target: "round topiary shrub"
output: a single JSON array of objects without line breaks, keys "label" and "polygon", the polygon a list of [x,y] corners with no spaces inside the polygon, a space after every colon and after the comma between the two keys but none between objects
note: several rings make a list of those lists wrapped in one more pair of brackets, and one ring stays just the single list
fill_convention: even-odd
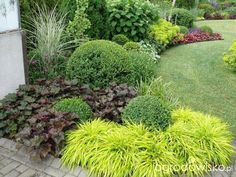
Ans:
[{"label": "round topiary shrub", "polygon": [[89,105],[80,98],[70,98],[68,99],[64,99],[60,101],[59,101],[52,107],[57,111],[62,112],[66,112],[73,113],[77,114],[82,121],[86,121],[90,119],[92,116],[92,110]]},{"label": "round topiary shrub", "polygon": [[189,30],[187,27],[183,26],[179,26],[180,30],[180,33],[183,34],[188,34]]},{"label": "round topiary shrub", "polygon": [[122,119],[125,121],[130,121],[136,123],[142,123],[152,128],[165,130],[171,123],[171,112],[167,106],[157,97],[153,96],[139,96],[130,101],[129,103],[125,108],[122,115]]},{"label": "round topiary shrub", "polygon": [[127,42],[123,47],[127,50],[136,50],[137,51],[141,49],[141,45],[137,42]]},{"label": "round topiary shrub", "polygon": [[176,8],[174,9],[173,9],[172,13],[171,22],[175,24],[180,26],[184,26],[188,28],[191,28],[193,25],[194,20],[194,16],[192,15],[190,11],[182,8]]},{"label": "round topiary shrub", "polygon": [[67,66],[67,77],[70,79],[78,79],[79,84],[88,84],[93,87],[104,87],[108,86],[110,82],[115,82],[118,84],[123,83],[127,83],[129,84],[132,79],[132,67],[130,63],[129,56],[126,50],[121,46],[113,42],[104,40],[94,40],[81,45],[72,55],[69,60]]},{"label": "round topiary shrub", "polygon": [[213,32],[213,31],[210,27],[205,25],[206,26],[201,26],[200,29],[201,31],[207,33],[212,34]]},{"label": "round topiary shrub", "polygon": [[112,41],[118,44],[123,46],[124,45],[128,42],[129,42],[129,40],[126,36],[122,34],[117,34],[119,35],[115,35],[112,39]]}]

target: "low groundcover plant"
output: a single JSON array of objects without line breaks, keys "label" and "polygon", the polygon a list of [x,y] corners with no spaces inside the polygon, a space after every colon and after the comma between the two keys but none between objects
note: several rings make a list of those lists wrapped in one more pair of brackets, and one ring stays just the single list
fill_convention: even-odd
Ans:
[{"label": "low groundcover plant", "polygon": [[200,113],[192,111],[188,109],[178,109],[172,112],[173,124],[163,131],[151,129],[143,124],[133,123],[125,123],[122,125],[97,119],[93,121],[82,124],[78,126],[77,130],[72,131],[67,134],[67,145],[63,152],[64,154],[61,160],[64,165],[72,169],[80,165],[81,167],[89,169],[90,175],[97,176],[103,176],[108,177],[112,176],[121,177],[127,176],[140,177],[146,176],[159,177],[165,177],[177,175],[196,176],[203,176],[205,172],[216,166],[222,165],[227,166],[230,162],[230,158],[234,151],[232,144],[231,146],[232,137],[227,124],[223,123],[220,119]]}]

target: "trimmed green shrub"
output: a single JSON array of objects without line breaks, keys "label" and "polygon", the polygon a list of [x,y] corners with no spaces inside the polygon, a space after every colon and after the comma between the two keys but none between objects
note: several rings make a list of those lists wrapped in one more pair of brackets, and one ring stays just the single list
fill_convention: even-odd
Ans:
[{"label": "trimmed green shrub", "polygon": [[213,32],[212,28],[209,28],[211,27],[204,25],[206,26],[201,26],[200,29],[201,31],[207,33],[212,34]]},{"label": "trimmed green shrub", "polygon": [[189,10],[184,9],[180,8],[175,8],[174,10],[173,8],[171,20],[172,23],[180,26],[184,26],[188,28],[191,28],[193,26],[194,18],[194,17]]},{"label": "trimmed green shrub", "polygon": [[128,42],[129,42],[129,40],[126,36],[122,34],[118,34],[118,35],[113,36],[112,41],[118,44],[123,46],[124,45]]},{"label": "trimmed green shrub", "polygon": [[157,129],[165,130],[171,123],[171,114],[169,108],[164,104],[162,100],[157,97],[148,95],[146,96],[141,96],[137,97],[130,101],[128,105],[125,108],[122,114],[122,119],[129,122],[130,121],[136,123],[142,123],[149,127]]},{"label": "trimmed green shrub", "polygon": [[156,79],[151,80],[151,82],[145,82],[141,81],[138,87],[137,92],[138,90],[138,95],[141,96],[148,95],[155,96],[162,100],[164,103],[170,107],[168,108],[175,109],[179,107],[179,102],[178,98],[176,98],[173,94],[173,92],[171,88],[169,87],[171,86],[170,83],[164,83],[163,79],[160,77],[158,78],[154,78]]},{"label": "trimmed green shrub", "polygon": [[132,84],[137,85],[138,83],[138,81],[143,80],[148,81],[153,77],[156,75],[157,70],[156,59],[151,55],[145,52],[137,51],[133,50],[128,52],[129,56],[129,60],[132,67],[132,78],[129,79],[132,79],[131,83],[134,83]]},{"label": "trimmed green shrub", "polygon": [[67,67],[67,75],[69,79],[78,79],[80,84],[88,84],[93,87],[104,87],[108,86],[110,82],[122,83],[135,84],[134,79],[135,75],[134,75],[130,58],[129,60],[129,55],[125,49],[121,46],[113,42],[104,40],[97,40],[91,41],[86,43],[82,45],[73,53],[68,62]]},{"label": "trimmed green shrub", "polygon": [[[149,177],[162,176],[180,176],[184,175],[189,176],[204,176],[204,173],[209,171],[211,167],[224,165],[225,166],[229,165],[231,156],[232,156],[235,148],[231,145],[232,139],[232,135],[229,131],[228,126],[217,118],[194,112],[190,110],[179,109],[173,112],[174,124],[164,132],[156,130],[151,130],[142,124],[132,124],[126,123],[124,126],[108,122],[97,120],[80,124],[77,130],[69,132],[67,138],[67,145],[61,158],[62,164],[72,169],[80,166],[89,170],[89,175],[94,176],[114,176],[118,177],[131,176],[145,176]],[[175,168],[177,164],[179,168]]]},{"label": "trimmed green shrub", "polygon": [[187,27],[183,26],[179,26],[180,30],[180,33],[183,34],[188,34],[189,30]]},{"label": "trimmed green shrub", "polygon": [[139,43],[135,42],[130,41],[132,42],[128,42],[123,46],[126,50],[130,51],[128,50],[136,50],[137,51],[141,49],[141,45]]},{"label": "trimmed green shrub", "polygon": [[205,13],[211,13],[215,11],[214,7],[210,4],[204,3],[200,3],[202,4],[199,4],[198,8],[204,10]]},{"label": "trimmed green shrub", "polygon": [[71,98],[67,99],[64,99],[59,101],[54,105],[54,109],[57,111],[62,112],[74,113],[77,114],[82,121],[86,121],[90,119],[92,116],[92,110],[89,105],[80,98]]},{"label": "trimmed green shrub", "polygon": [[156,24],[154,24],[150,26],[149,32],[149,36],[150,38],[155,40],[158,43],[165,46],[171,43],[174,38],[176,37],[180,30],[178,26],[176,26],[169,22],[163,19],[162,19]]},{"label": "trimmed green shrub", "polygon": [[223,60],[224,58],[224,61],[225,65],[229,67],[229,68],[236,69],[236,40],[232,45],[229,50],[224,56]]},{"label": "trimmed green shrub", "polygon": [[151,3],[146,1],[132,0],[127,1],[125,0],[121,0],[123,1],[118,1],[114,3],[113,2],[110,8],[109,7],[110,12],[109,19],[110,28],[110,32],[111,36],[113,36],[117,34],[124,34],[130,39],[134,41],[139,41],[143,39],[147,36],[147,31],[150,24],[157,21],[159,19],[158,14],[158,9],[155,5]]},{"label": "trimmed green shrub", "polygon": [[109,16],[107,5],[107,1],[105,0],[88,0],[88,7],[85,12],[87,14],[87,18],[88,18],[91,24],[90,28],[86,31],[86,35],[87,33],[89,37],[96,39],[104,39],[108,38],[108,14]]}]

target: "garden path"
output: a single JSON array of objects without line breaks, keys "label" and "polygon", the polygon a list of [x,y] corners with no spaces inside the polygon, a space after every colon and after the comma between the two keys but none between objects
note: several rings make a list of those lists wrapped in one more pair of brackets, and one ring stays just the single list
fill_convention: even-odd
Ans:
[{"label": "garden path", "polygon": [[[68,169],[61,167],[59,159],[50,157],[45,160],[41,162],[30,161],[27,155],[25,148],[23,147],[19,150],[16,149],[16,143],[10,140],[1,138],[0,141],[0,177],[86,177],[88,176],[85,170],[78,168],[73,171],[69,171]],[[205,177],[236,177],[236,156],[233,160],[234,164],[226,171],[215,171]],[[234,146],[236,147],[236,142],[234,142]]]},{"label": "garden path", "polygon": [[86,171],[79,168],[75,169],[74,171],[70,171],[60,165],[59,159],[51,157],[50,157],[43,161],[37,162],[29,159],[25,148],[23,147],[17,151],[16,147],[16,143],[10,140],[1,138],[3,139],[0,139],[0,177],[87,177],[86,172]]}]

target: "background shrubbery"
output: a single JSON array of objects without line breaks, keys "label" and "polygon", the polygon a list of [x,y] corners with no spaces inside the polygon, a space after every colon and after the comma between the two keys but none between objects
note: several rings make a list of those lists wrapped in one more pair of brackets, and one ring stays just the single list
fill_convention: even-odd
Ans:
[{"label": "background shrubbery", "polygon": [[122,0],[115,3],[109,7],[110,11],[109,19],[110,29],[110,34],[113,36],[117,34],[124,34],[130,39],[137,41],[144,39],[146,37],[148,28],[150,24],[158,20],[159,18],[157,8],[152,4],[148,2],[137,0],[139,1],[133,0],[126,1]]},{"label": "background shrubbery", "polygon": [[194,16],[191,13],[191,12],[185,9],[181,8],[175,8],[174,10],[173,8],[171,22],[174,24],[187,27],[187,28],[191,28],[193,25],[194,20]]}]

